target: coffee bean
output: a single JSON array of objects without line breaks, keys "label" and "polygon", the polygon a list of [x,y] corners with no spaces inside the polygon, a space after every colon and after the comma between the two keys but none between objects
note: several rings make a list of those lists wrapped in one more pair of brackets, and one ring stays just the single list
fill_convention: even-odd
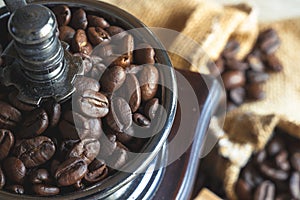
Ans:
[{"label": "coffee bean", "polygon": [[119,66],[125,69],[130,66],[130,65],[132,62],[132,56],[128,55],[111,55],[111,56],[106,58],[105,60],[105,64],[108,66],[112,67],[117,66]]},{"label": "coffee bean", "polygon": [[151,120],[153,120],[155,117],[159,107],[159,100],[158,98],[154,98],[150,100],[146,103],[144,110],[145,115]]},{"label": "coffee bean", "polygon": [[127,36],[127,32],[122,28],[117,26],[111,26],[107,28],[106,29],[106,30],[112,38],[113,40],[117,40],[122,39],[126,34]]},{"label": "coffee bean", "polygon": [[24,194],[24,187],[21,185],[9,185],[5,187],[5,189],[13,193],[18,194]]},{"label": "coffee bean", "polygon": [[267,156],[267,154],[265,150],[263,150],[259,152],[255,157],[256,162],[259,164],[264,162]]},{"label": "coffee bean", "polygon": [[34,184],[32,187],[33,192],[38,195],[43,196],[51,196],[56,195],[60,193],[60,189],[57,187],[45,184]]},{"label": "coffee bean", "polygon": [[140,106],[141,102],[141,91],[138,79],[136,77],[134,74],[127,74],[125,82],[123,86],[125,87],[123,91],[124,91],[124,96],[126,101],[127,100],[132,111],[132,112],[136,112]]},{"label": "coffee bean", "polygon": [[298,199],[300,196],[300,174],[299,172],[295,172],[291,174],[290,183],[289,182],[290,191],[292,195],[295,199]]},{"label": "coffee bean", "polygon": [[260,170],[262,173],[264,175],[272,180],[278,180],[283,181],[288,179],[289,173],[285,171],[277,169],[276,169],[273,167],[268,163],[264,163],[260,166]]},{"label": "coffee bean", "polygon": [[256,187],[256,186],[261,184],[263,181],[263,179],[257,169],[253,168],[253,166],[249,166],[247,167],[246,167],[242,174],[242,176],[244,179],[251,187],[252,188]]},{"label": "coffee bean", "polygon": [[24,163],[19,159],[15,157],[8,157],[3,163],[3,168],[4,174],[5,174],[7,179],[14,183],[21,184],[23,183],[25,175],[26,175],[26,169]]},{"label": "coffee bean", "polygon": [[55,14],[58,25],[59,26],[64,26],[68,25],[71,19],[71,12],[68,6],[62,5],[58,5],[60,6],[55,6],[53,9],[53,13]]},{"label": "coffee bean", "polygon": [[88,167],[89,172],[85,175],[85,180],[91,183],[98,182],[102,180],[107,177],[108,173],[108,169],[104,161],[102,160],[95,159]]},{"label": "coffee bean", "polygon": [[109,44],[105,45],[100,45],[96,46],[93,50],[93,53],[92,54],[96,56],[103,57],[101,58],[109,57],[114,54],[113,45]]},{"label": "coffee bean", "polygon": [[45,163],[46,162],[51,159],[55,152],[55,146],[53,142],[50,138],[43,136],[39,136],[34,138],[21,141],[19,145],[16,145],[16,147],[14,151],[14,155],[18,157],[24,164],[27,167],[32,168],[30,167],[35,167]]},{"label": "coffee bean", "polygon": [[239,42],[238,42],[235,40],[230,40],[226,45],[222,54],[223,54],[224,57],[228,59],[235,58],[240,49],[240,45]]},{"label": "coffee bean", "polygon": [[87,18],[88,22],[88,26],[93,27],[99,27],[103,29],[108,28],[110,25],[109,24],[104,18],[93,15],[88,15]]},{"label": "coffee bean", "polygon": [[131,109],[128,103],[122,98],[115,98],[111,100],[110,110],[106,118],[106,121],[108,125],[113,131],[122,132],[123,132],[129,128],[132,124],[132,114]]},{"label": "coffee bean", "polygon": [[119,47],[119,51],[118,53],[130,56],[131,57],[133,56],[134,46],[134,39],[132,35],[128,34],[129,35],[124,36],[122,39],[120,46],[117,47]]},{"label": "coffee bean", "polygon": [[49,172],[45,169],[37,169],[30,173],[29,180],[31,183],[36,184],[44,183],[48,181],[49,181],[50,176]]},{"label": "coffee bean", "polygon": [[151,124],[150,120],[146,118],[146,117],[139,113],[135,113],[133,116],[133,121],[139,126],[149,128]]},{"label": "coffee bean", "polygon": [[78,76],[75,81],[74,86],[76,89],[76,93],[81,94],[85,92],[83,91],[90,90],[97,92],[100,90],[100,86],[99,82],[92,78],[90,78],[83,76]]},{"label": "coffee bean", "polygon": [[231,70],[235,70],[244,71],[248,69],[249,67],[248,63],[242,62],[235,59],[229,59],[227,60],[226,61],[226,69]]},{"label": "coffee bean", "polygon": [[267,65],[270,70],[277,72],[279,72],[283,70],[283,67],[280,60],[273,54],[271,54],[267,56],[266,59]]},{"label": "coffee bean", "polygon": [[0,166],[0,189],[2,189],[6,183],[6,179],[2,169]]},{"label": "coffee bean", "polygon": [[229,91],[229,95],[230,99],[233,103],[237,105],[241,105],[244,102],[246,95],[245,89],[242,87],[239,87],[235,88]]},{"label": "coffee bean", "polygon": [[8,104],[2,101],[0,101],[0,128],[9,129],[14,129],[21,120],[22,118],[21,112],[15,108]]},{"label": "coffee bean", "polygon": [[123,146],[118,146],[112,155],[105,160],[108,166],[113,169],[119,169],[127,162],[128,158],[128,153],[127,155],[128,150]]},{"label": "coffee bean", "polygon": [[129,67],[125,67],[127,68],[125,69],[127,74],[131,74],[129,73],[134,74],[135,74],[135,75],[142,71],[142,70],[144,66],[142,65],[130,65]]},{"label": "coffee bean", "polygon": [[88,42],[87,44],[80,49],[80,52],[84,54],[89,55],[92,53],[93,49],[92,45],[90,45],[92,44]]},{"label": "coffee bean", "polygon": [[104,64],[100,63],[98,64],[94,64],[88,75],[90,77],[96,80],[100,80],[100,79],[105,71],[106,70],[106,66]]},{"label": "coffee bean", "polygon": [[290,159],[291,164],[294,169],[299,172],[300,172],[300,152],[295,152],[297,153],[293,153]]},{"label": "coffee bean", "polygon": [[60,40],[68,43],[69,44],[73,43],[72,42],[72,40],[76,32],[74,29],[69,26],[60,26],[59,29],[59,38]]},{"label": "coffee bean", "polygon": [[144,43],[140,43],[142,44],[138,44],[134,52],[134,62],[139,65],[148,64],[154,64],[155,62],[155,52],[151,45]]},{"label": "coffee bean", "polygon": [[60,165],[59,166],[55,173],[55,177],[59,185],[63,186],[67,186],[75,184],[75,183],[83,178],[87,172],[88,171],[87,166],[87,165],[84,160],[80,158],[72,157],[65,161]]},{"label": "coffee bean", "polygon": [[267,152],[270,157],[271,155],[271,157],[276,155],[281,151],[285,149],[285,145],[282,139],[278,137],[275,137],[268,143],[267,148]]},{"label": "coffee bean", "polygon": [[250,69],[254,71],[255,72],[264,72],[265,68],[265,67],[259,56],[255,53],[248,55],[247,58],[247,62],[249,63]]},{"label": "coffee bean", "polygon": [[222,74],[222,78],[224,85],[225,89],[229,90],[232,89],[239,87],[244,86],[244,85],[246,81],[245,77],[244,72],[236,70],[230,70],[232,71],[227,71]]},{"label": "coffee bean", "polygon": [[79,9],[75,11],[72,16],[70,24],[72,28],[76,29],[76,30],[80,29],[84,29],[83,30],[87,28],[88,23],[86,13],[83,9]]},{"label": "coffee bean", "polygon": [[55,99],[51,99],[47,101],[42,105],[42,106],[46,112],[48,117],[49,122],[49,126],[51,127],[55,127],[59,122],[61,114],[61,105],[54,100]]},{"label": "coffee bean", "polygon": [[277,165],[279,169],[286,171],[289,171],[290,169],[290,163],[288,161],[288,152],[285,150],[282,151],[276,155],[275,159],[276,165]]},{"label": "coffee bean", "polygon": [[76,53],[81,52],[79,53],[83,53],[83,49],[88,43],[87,35],[86,34],[84,30],[80,29],[78,30],[77,30],[73,38],[71,48],[72,46],[72,51]]},{"label": "coffee bean", "polygon": [[97,118],[101,118],[107,115],[109,111],[109,105],[108,100],[106,96],[99,92],[94,91],[90,90],[85,90],[80,96],[77,101],[78,108],[77,108],[80,112],[89,117]]},{"label": "coffee bean", "polygon": [[266,30],[260,34],[258,41],[259,42],[259,46],[262,51],[267,54],[272,54],[279,48],[280,42],[279,38],[275,30],[273,29],[268,29]]},{"label": "coffee bean", "polygon": [[121,67],[119,66],[115,66],[110,68],[109,68],[105,71],[100,80],[100,84],[103,91],[108,93],[112,93],[119,89],[123,84],[125,82],[126,76],[125,70]]},{"label": "coffee bean", "polygon": [[269,74],[262,72],[248,71],[246,74],[247,77],[247,81],[250,83],[261,83],[266,82],[269,78]]},{"label": "coffee bean", "polygon": [[158,88],[159,73],[156,67],[151,65],[146,65],[148,66],[144,66],[144,67],[140,74],[139,79],[139,80],[141,87],[142,100],[146,102],[153,98],[156,95]]},{"label": "coffee bean", "polygon": [[84,75],[87,75],[89,73],[93,66],[93,64],[91,56],[90,56],[86,54],[80,53],[77,53],[73,54],[73,56],[80,57],[83,61],[82,66],[84,73]]},{"label": "coffee bean", "polygon": [[15,90],[9,94],[8,97],[9,101],[11,104],[13,106],[18,109],[22,111],[31,111],[35,109],[35,106],[30,105],[22,102],[20,100],[19,101],[17,97],[18,95],[18,91]]},{"label": "coffee bean", "polygon": [[267,200],[265,199],[271,200],[275,198],[275,186],[272,182],[268,181],[264,181],[263,183],[259,185],[259,186],[256,190],[254,196],[254,200]]},{"label": "coffee bean", "polygon": [[246,93],[248,98],[254,100],[260,100],[264,99],[266,95],[265,96],[265,92],[262,89],[260,84],[258,83],[254,83],[246,85]]},{"label": "coffee bean", "polygon": [[239,179],[236,184],[236,188],[235,190],[237,195],[239,199],[247,200],[251,200],[252,198],[252,193],[250,185],[248,183],[241,179]]},{"label": "coffee bean", "polygon": [[84,189],[84,184],[83,186],[82,180],[80,180],[76,182],[73,186],[76,190],[80,190]]},{"label": "coffee bean", "polygon": [[99,27],[89,27],[87,31],[87,34],[90,42],[95,46],[101,44],[101,45],[105,45],[109,43],[111,39],[110,38],[109,34],[103,29]]},{"label": "coffee bean", "polygon": [[112,134],[104,134],[100,139],[100,145],[101,149],[99,155],[97,155],[101,158],[105,158],[112,155],[117,146],[116,139],[116,135]]},{"label": "coffee bean", "polygon": [[38,108],[31,112],[31,113],[24,121],[22,125],[22,127],[18,134],[19,137],[24,138],[29,138],[42,134],[47,128],[49,124],[48,116],[45,110],[40,108]]},{"label": "coffee bean", "polygon": [[14,144],[14,137],[11,131],[3,129],[0,129],[0,160],[2,160],[7,157]]},{"label": "coffee bean", "polygon": [[98,154],[100,150],[100,144],[98,140],[97,139],[89,138],[85,138],[87,139],[82,139],[79,143],[75,145],[68,155],[69,159],[71,157],[78,157],[82,158],[85,162],[86,164],[90,164],[96,157]]}]

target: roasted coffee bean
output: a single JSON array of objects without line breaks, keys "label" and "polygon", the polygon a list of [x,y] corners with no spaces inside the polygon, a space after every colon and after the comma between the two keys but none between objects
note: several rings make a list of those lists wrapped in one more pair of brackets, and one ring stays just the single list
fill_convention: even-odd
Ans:
[{"label": "roasted coffee bean", "polygon": [[21,112],[15,108],[8,104],[2,101],[0,101],[0,128],[8,129],[12,129],[16,127],[19,122],[21,121],[22,117]]},{"label": "roasted coffee bean", "polygon": [[51,196],[56,195],[60,193],[60,189],[57,187],[45,184],[34,184],[32,187],[33,192],[38,195],[43,196]]},{"label": "roasted coffee bean", "polygon": [[59,129],[61,133],[63,138],[66,139],[75,140],[87,138],[87,137],[98,138],[102,135],[102,124],[100,119],[94,118],[87,118],[74,111],[67,111],[64,115],[63,120],[61,121],[59,125]]},{"label": "roasted coffee bean", "polygon": [[300,196],[300,172],[295,172],[293,173],[292,174],[290,179],[289,188],[290,186],[290,191],[292,195],[295,199],[298,199]]},{"label": "roasted coffee bean", "polygon": [[269,74],[268,74],[264,72],[257,72],[253,71],[249,71],[247,73],[246,72],[247,80],[250,84],[253,83],[261,83],[266,82],[269,78]]},{"label": "roasted coffee bean", "polygon": [[78,157],[82,158],[85,162],[86,164],[90,164],[96,157],[99,153],[100,149],[100,143],[97,139],[89,138],[85,138],[87,139],[82,139],[82,141],[75,145],[68,155],[69,159],[71,157]]},{"label": "roasted coffee bean", "polygon": [[273,29],[268,29],[266,30],[260,34],[258,41],[259,42],[259,46],[262,51],[267,54],[272,54],[279,48],[280,42],[279,38],[275,30]]},{"label": "roasted coffee bean", "polygon": [[18,194],[24,194],[24,187],[21,185],[9,185],[5,187],[5,189],[13,193]]},{"label": "roasted coffee bean", "polygon": [[90,42],[95,46],[101,44],[101,45],[105,45],[109,43],[111,39],[108,33],[103,29],[99,27],[89,27],[87,31],[87,34]]},{"label": "roasted coffee bean", "polygon": [[238,53],[240,49],[240,43],[235,40],[230,40],[226,45],[224,50],[222,54],[226,59],[228,59],[235,58]]},{"label": "roasted coffee bean", "polygon": [[80,112],[89,117],[97,118],[101,118],[107,115],[109,111],[109,105],[107,97],[104,95],[102,93],[91,90],[85,90],[80,96],[77,101],[78,108],[77,108]]},{"label": "roasted coffee bean", "polygon": [[300,172],[300,152],[297,152],[293,153],[290,159],[291,164],[294,169],[299,172]]},{"label": "roasted coffee bean", "polygon": [[108,57],[109,57],[114,54],[113,45],[109,44],[105,45],[99,45],[94,48],[93,51],[92,55],[98,56],[103,58]]},{"label": "roasted coffee bean", "polygon": [[46,162],[51,159],[55,152],[55,146],[53,142],[50,138],[43,136],[39,136],[34,138],[21,141],[20,144],[16,145],[14,152],[14,155],[20,159],[24,164],[25,166],[29,168],[38,166],[45,163]]},{"label": "roasted coffee bean", "polygon": [[275,198],[275,186],[272,182],[268,181],[264,181],[263,183],[259,185],[259,186],[256,190],[254,196],[254,200],[271,200]]},{"label": "roasted coffee bean", "polygon": [[2,169],[0,166],[0,189],[2,189],[6,183],[6,179]]},{"label": "roasted coffee bean", "polygon": [[97,155],[101,158],[104,158],[112,155],[117,146],[116,139],[116,135],[112,134],[105,134],[107,135],[103,135],[100,139],[100,145],[101,149],[99,155]]},{"label": "roasted coffee bean", "polygon": [[119,48],[119,52],[117,53],[127,55],[132,57],[133,56],[134,46],[134,39],[132,35],[129,34],[123,37]]},{"label": "roasted coffee bean", "polygon": [[112,93],[119,89],[123,84],[125,82],[126,76],[125,70],[122,67],[118,66],[113,66],[115,67],[108,68],[103,74],[100,80],[101,89],[105,92],[110,93]]},{"label": "roasted coffee bean", "polygon": [[148,66],[144,66],[144,67],[140,74],[139,79],[139,80],[141,87],[142,100],[146,102],[153,98],[156,95],[158,88],[159,73],[156,67],[151,65],[146,65]]},{"label": "roasted coffee bean", "polygon": [[139,113],[135,113],[133,116],[133,121],[139,126],[149,128],[151,124],[150,120],[148,119],[143,115]]},{"label": "roasted coffee bean", "polygon": [[254,53],[249,55],[248,54],[247,61],[249,64],[250,69],[254,71],[255,72],[264,72],[265,68],[265,67],[262,61],[258,55]]},{"label": "roasted coffee bean", "polygon": [[2,160],[7,157],[14,144],[14,136],[11,131],[3,129],[0,129],[0,160]]},{"label": "roasted coffee bean", "polygon": [[127,147],[122,146],[118,146],[114,152],[111,156],[105,159],[106,162],[109,167],[113,169],[119,169],[127,162],[128,158],[128,149],[125,148]]},{"label": "roasted coffee bean", "polygon": [[259,152],[255,157],[255,161],[259,164],[264,162],[267,157],[267,154],[265,150],[263,150]]},{"label": "roasted coffee bean", "polygon": [[18,95],[18,91],[14,90],[16,91],[11,92],[8,96],[9,101],[11,104],[13,106],[18,109],[22,111],[31,111],[35,109],[35,106],[30,105],[22,102],[20,100],[19,101],[17,97]]},{"label": "roasted coffee bean", "polygon": [[110,25],[109,24],[104,18],[93,15],[88,15],[87,18],[88,22],[88,26],[91,27],[99,27],[103,29],[108,28]]},{"label": "roasted coffee bean", "polygon": [[239,199],[247,200],[251,200],[252,198],[252,189],[248,183],[241,179],[239,179],[236,184],[236,188],[235,190],[237,195]]},{"label": "roasted coffee bean", "polygon": [[95,159],[88,167],[89,172],[85,175],[85,180],[91,183],[98,182],[102,180],[107,177],[108,173],[108,169],[104,161],[102,160]]},{"label": "roasted coffee bean", "polygon": [[29,181],[34,184],[38,184],[48,182],[50,177],[50,176],[49,172],[45,169],[37,169],[30,173],[29,177]]},{"label": "roasted coffee bean", "polygon": [[266,58],[267,65],[270,70],[277,72],[279,72],[283,70],[283,67],[280,61],[276,56],[277,55],[272,54],[270,56],[269,54]]},{"label": "roasted coffee bean", "polygon": [[246,93],[245,89],[242,87],[239,87],[235,88],[229,91],[229,95],[230,99],[234,104],[239,105],[240,105],[245,101]]},{"label": "roasted coffee bean", "polygon": [[107,28],[106,29],[106,30],[112,38],[113,40],[117,40],[122,39],[126,34],[127,36],[127,32],[123,29],[121,27],[115,26],[111,26]]},{"label": "roasted coffee bean", "polygon": [[80,190],[84,189],[84,183],[83,185],[82,180],[80,180],[76,182],[73,186],[76,190]]},{"label": "roasted coffee bean", "polygon": [[232,71],[227,71],[222,74],[222,78],[224,85],[225,89],[228,90],[243,86],[245,86],[244,85],[246,81],[245,77],[244,72],[236,70],[230,70]]},{"label": "roasted coffee bean", "polygon": [[245,180],[252,188],[256,187],[256,186],[261,184],[263,181],[263,177],[262,179],[261,175],[257,169],[253,168],[253,166],[248,166],[248,168],[247,166],[243,172],[242,176]]},{"label": "roasted coffee bean", "polygon": [[76,32],[74,29],[69,26],[60,26],[59,29],[59,38],[60,40],[68,43],[69,44],[73,43],[72,42],[72,38],[73,39]]},{"label": "roasted coffee bean", "polygon": [[159,100],[158,98],[154,98],[150,100],[146,103],[144,110],[144,112],[146,116],[147,117],[151,120],[153,120],[155,117],[159,107]]},{"label": "roasted coffee bean", "polygon": [[68,6],[64,5],[58,5],[60,6],[55,6],[53,9],[53,13],[55,14],[58,25],[59,26],[64,26],[68,25],[71,20],[71,11]]},{"label": "roasted coffee bean", "polygon": [[7,179],[14,183],[21,184],[23,183],[26,173],[26,169],[24,163],[19,159],[15,157],[9,157],[2,163],[3,167],[4,174],[5,174]]},{"label": "roasted coffee bean", "polygon": [[124,91],[123,89],[125,100],[127,100],[132,111],[132,112],[136,112],[140,106],[141,102],[141,91],[138,79],[136,77],[134,74],[127,74],[125,83],[124,84]]},{"label": "roasted coffee bean", "polygon": [[242,62],[235,59],[229,59],[227,60],[226,61],[226,69],[231,70],[235,70],[244,71],[248,69],[249,67],[248,63]]},{"label": "roasted coffee bean", "polygon": [[288,152],[285,150],[282,151],[276,155],[275,159],[276,165],[277,165],[279,169],[286,171],[289,171],[291,167],[290,168],[290,164],[288,160]]},{"label": "roasted coffee bean", "polygon": [[276,180],[283,181],[288,179],[289,173],[285,171],[277,169],[276,169],[269,164],[270,163],[263,163],[260,167],[260,169],[261,173],[272,180]]},{"label": "roasted coffee bean", "polygon": [[90,51],[88,47],[90,46],[90,45],[88,41],[87,36],[84,30],[80,29],[78,30],[77,30],[72,41],[71,48],[72,46],[72,51],[75,53],[83,53],[88,54],[87,51],[88,50]]},{"label": "roasted coffee bean", "polygon": [[271,155],[271,157],[276,155],[281,151],[285,149],[285,145],[282,139],[278,137],[275,137],[268,143],[267,148],[267,152],[270,157]]},{"label": "roasted coffee bean", "polygon": [[55,127],[58,123],[60,119],[61,113],[61,105],[58,103],[53,99],[46,101],[42,106],[46,112],[48,116],[49,124],[50,127]]},{"label": "roasted coffee bean", "polygon": [[60,186],[69,186],[74,184],[78,181],[82,179],[84,177],[88,170],[87,165],[84,160],[80,158],[72,157],[62,163],[58,168],[55,173],[55,177],[57,181]]},{"label": "roasted coffee bean", "polygon": [[83,9],[79,9],[75,11],[72,16],[70,24],[71,27],[77,30],[78,29],[83,29],[83,30],[87,28],[88,23],[86,13]]},{"label": "roasted coffee bean", "polygon": [[80,52],[84,54],[89,55],[92,53],[93,49],[92,45],[90,45],[92,44],[88,42],[87,44],[80,49]]},{"label": "roasted coffee bean", "polygon": [[106,121],[110,128],[114,131],[119,132],[123,132],[127,130],[132,124],[132,114],[131,109],[128,103],[122,98],[115,98],[111,100],[110,110],[106,118]]},{"label": "roasted coffee bean", "polygon": [[83,91],[90,90],[97,92],[100,90],[100,85],[98,81],[92,78],[90,78],[83,76],[78,76],[76,79],[74,86],[76,89],[76,93],[81,94],[85,92]]},{"label": "roasted coffee bean", "polygon": [[131,65],[132,61],[132,56],[128,55],[111,55],[111,56],[106,58],[105,60],[105,64],[108,66],[112,67],[117,66],[119,66],[125,69]]},{"label": "roasted coffee bean", "polygon": [[258,83],[252,83],[245,86],[246,90],[247,98],[254,100],[260,100],[264,99],[266,95],[265,96],[265,92],[262,89],[260,84]]},{"label": "roasted coffee bean", "polygon": [[138,44],[134,52],[134,59],[135,63],[139,65],[148,64],[154,64],[155,62],[155,52],[151,45],[144,43],[140,43],[142,44]]},{"label": "roasted coffee bean", "polygon": [[38,108],[31,112],[31,113],[24,121],[22,125],[22,127],[18,134],[19,137],[24,138],[29,138],[42,134],[47,128],[49,124],[49,121],[48,116],[45,110],[40,108]]},{"label": "roasted coffee bean", "polygon": [[135,75],[139,73],[141,70],[142,72],[142,70],[144,66],[142,65],[133,65],[131,64],[130,66],[125,69],[127,74],[132,73],[130,74],[135,74]]},{"label": "roasted coffee bean", "polygon": [[90,77],[97,80],[100,80],[102,76],[106,69],[106,66],[104,64],[100,63],[98,64],[94,64],[88,75]]}]

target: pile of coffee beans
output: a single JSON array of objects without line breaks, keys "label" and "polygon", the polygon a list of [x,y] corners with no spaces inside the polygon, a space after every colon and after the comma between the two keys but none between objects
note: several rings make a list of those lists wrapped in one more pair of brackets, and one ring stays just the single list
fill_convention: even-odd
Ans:
[{"label": "pile of coffee beans", "polygon": [[45,101],[38,107],[26,104],[17,99],[18,92],[13,88],[0,85],[0,188],[18,194],[29,194],[47,196],[67,193],[86,188],[105,179],[128,162],[128,151],[139,152],[149,138],[142,138],[136,137],[135,130],[151,130],[160,102],[160,91],[158,85],[159,73],[155,63],[155,50],[148,44],[139,42],[130,34],[126,32],[120,27],[111,25],[102,16],[89,15],[87,11],[80,8],[70,8],[64,5],[59,5],[51,8],[55,14],[59,25],[59,38],[70,45],[72,54],[82,57],[83,61],[84,75],[78,77],[75,83],[76,91],[71,100],[60,104],[51,99]]},{"label": "pile of coffee beans", "polygon": [[207,64],[213,75],[221,74],[222,79],[227,93],[227,105],[229,111],[239,106],[246,101],[255,101],[265,99],[265,92],[261,88],[261,84],[267,81],[269,77],[268,72],[279,72],[283,70],[282,64],[275,55],[276,50],[279,48],[280,40],[275,30],[273,29],[268,29],[260,33],[254,48],[249,55],[248,54],[244,60],[237,60],[236,56],[240,48],[240,44],[234,40],[230,40],[227,44],[220,58],[215,63],[211,62]]},{"label": "pile of coffee beans", "polygon": [[261,151],[254,155],[250,161],[242,171],[239,179],[236,185],[236,192],[239,198],[243,200],[257,200],[270,199],[283,200],[300,199],[300,151],[299,140],[288,135],[280,130],[276,130],[272,139],[268,143],[264,150]]}]

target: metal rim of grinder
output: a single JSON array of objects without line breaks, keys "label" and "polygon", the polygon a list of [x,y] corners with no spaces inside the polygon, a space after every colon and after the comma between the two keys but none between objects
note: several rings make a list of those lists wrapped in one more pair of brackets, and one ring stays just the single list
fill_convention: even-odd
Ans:
[{"label": "metal rim of grinder", "polygon": [[4,51],[3,54],[7,61],[7,65],[0,72],[0,76],[2,83],[6,86],[14,86],[19,90],[18,99],[28,104],[39,105],[42,100],[48,98],[53,98],[58,102],[64,101],[70,97],[75,90],[73,84],[77,75],[83,75],[82,58],[74,56],[68,51],[69,47],[67,43],[61,42],[58,38],[58,32],[56,19],[54,13],[48,8],[42,5],[32,4],[27,5],[25,0],[4,0],[11,14],[8,24],[8,30],[13,40]]}]

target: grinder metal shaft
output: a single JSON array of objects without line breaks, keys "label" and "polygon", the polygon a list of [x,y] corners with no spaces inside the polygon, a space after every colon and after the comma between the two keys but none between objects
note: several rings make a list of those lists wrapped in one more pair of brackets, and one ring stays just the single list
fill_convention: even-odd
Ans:
[{"label": "grinder metal shaft", "polygon": [[19,91],[18,99],[29,104],[39,105],[42,99],[52,97],[58,102],[66,100],[75,90],[73,84],[77,75],[83,75],[82,58],[72,56],[68,51],[68,45],[58,40],[58,34],[57,24],[55,16],[51,10],[44,6],[35,4],[29,5],[23,0],[5,0],[11,15],[8,24],[8,29],[13,39],[3,53],[3,55],[7,61],[7,65],[0,72],[1,80],[5,86],[14,85]]}]

